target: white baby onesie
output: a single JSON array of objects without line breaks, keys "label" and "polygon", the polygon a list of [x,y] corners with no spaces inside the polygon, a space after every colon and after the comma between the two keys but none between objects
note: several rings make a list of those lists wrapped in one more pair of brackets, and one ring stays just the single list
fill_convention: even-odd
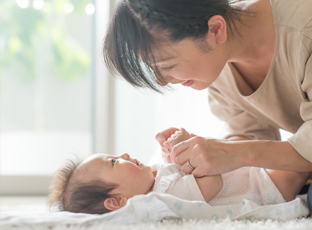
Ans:
[{"label": "white baby onesie", "polygon": [[[244,199],[250,200],[259,205],[269,205],[287,202],[285,200],[265,170],[261,168],[249,167],[244,167],[228,173],[222,174],[223,183],[223,187],[219,194],[208,203],[213,206],[234,204],[238,204]],[[170,194],[182,199],[193,201],[205,201],[205,200],[199,188],[193,175],[184,174],[181,170],[181,166],[174,164],[164,163],[166,164],[159,164],[152,166],[152,169],[158,171],[155,179],[155,183],[153,191],[157,192]]]}]

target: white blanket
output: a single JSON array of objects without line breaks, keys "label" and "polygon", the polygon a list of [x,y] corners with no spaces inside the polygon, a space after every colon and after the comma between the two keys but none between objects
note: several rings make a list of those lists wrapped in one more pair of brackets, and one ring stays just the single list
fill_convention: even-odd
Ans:
[{"label": "white blanket", "polygon": [[42,230],[46,229],[50,229],[62,226],[62,229],[69,229],[72,225],[83,224],[84,229],[92,228],[92,224],[101,222],[110,223],[118,223],[129,224],[154,221],[153,222],[171,218],[198,219],[215,220],[228,219],[232,220],[237,219],[257,220],[260,219],[287,220],[310,215],[306,204],[302,199],[297,198],[291,202],[267,206],[259,206],[252,202],[244,199],[240,204],[219,206],[211,206],[205,202],[195,201],[188,201],[177,198],[167,194],[159,194],[154,192],[147,195],[139,195],[129,199],[127,205],[121,209],[107,214],[100,215],[78,214],[66,212],[44,213],[37,213],[5,212],[1,212],[1,230],[18,229],[38,229]]}]

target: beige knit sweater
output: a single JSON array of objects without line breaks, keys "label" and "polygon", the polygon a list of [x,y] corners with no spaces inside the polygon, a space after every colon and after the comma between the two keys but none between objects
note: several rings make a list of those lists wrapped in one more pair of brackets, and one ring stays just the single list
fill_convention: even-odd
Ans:
[{"label": "beige knit sweater", "polygon": [[283,129],[295,134],[288,140],[295,150],[299,153],[306,159],[312,162],[312,60],[311,56],[312,52],[312,0],[271,0],[272,10],[275,28],[276,37],[275,48],[273,59],[267,75],[261,86],[254,93],[251,89],[251,95],[242,95],[238,88],[238,84],[248,86],[232,64],[228,63],[218,78],[209,88],[209,100],[212,112],[221,119],[226,121],[232,134],[230,136],[238,135],[242,136],[246,136],[253,139],[261,139],[280,140],[279,128]]}]

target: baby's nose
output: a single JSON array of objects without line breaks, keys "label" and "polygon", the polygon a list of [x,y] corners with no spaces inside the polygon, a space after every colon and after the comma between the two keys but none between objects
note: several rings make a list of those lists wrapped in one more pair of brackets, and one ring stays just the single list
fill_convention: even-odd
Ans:
[{"label": "baby's nose", "polygon": [[130,155],[127,153],[123,153],[120,157],[126,160],[130,159]]}]

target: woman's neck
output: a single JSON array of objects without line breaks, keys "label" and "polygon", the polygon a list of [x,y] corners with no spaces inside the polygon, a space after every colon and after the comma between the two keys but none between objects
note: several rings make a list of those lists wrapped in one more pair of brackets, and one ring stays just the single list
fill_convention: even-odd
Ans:
[{"label": "woman's neck", "polygon": [[241,76],[253,91],[257,90],[263,82],[268,72],[273,58],[275,47],[275,29],[274,24],[271,4],[269,0],[262,0],[260,1],[246,1],[247,6],[247,10],[254,12],[254,17],[242,16],[243,23],[238,23],[239,34],[233,37],[233,42],[229,41],[226,48],[228,49],[230,53],[228,62],[232,63]]},{"label": "woman's neck", "polygon": [[253,12],[252,16],[242,14],[241,18],[242,22],[236,22],[237,29],[239,32],[234,33],[231,39],[226,43],[224,48],[229,51],[229,62],[243,63],[247,66],[251,66],[258,65],[265,60],[269,59],[272,55],[272,46],[274,49],[275,41],[275,34],[272,13],[271,5],[269,0],[263,0],[259,1],[248,1],[240,2],[236,3],[237,6],[248,11]]}]

